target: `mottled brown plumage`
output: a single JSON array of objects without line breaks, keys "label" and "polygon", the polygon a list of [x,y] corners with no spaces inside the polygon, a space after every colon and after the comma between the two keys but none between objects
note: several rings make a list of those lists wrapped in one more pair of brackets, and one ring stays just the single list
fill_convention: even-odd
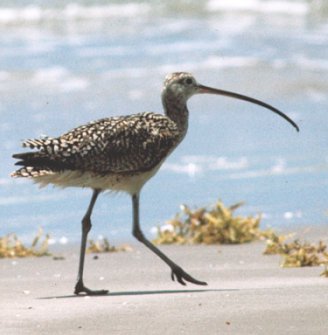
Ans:
[{"label": "mottled brown plumage", "polygon": [[[23,146],[39,150],[34,153],[27,153],[14,155],[15,158],[22,159],[17,164],[31,165],[36,172],[38,168],[46,170],[50,173],[59,173],[65,170],[75,170],[88,171],[102,175],[113,173],[133,173],[151,170],[166,157],[179,138],[180,134],[176,124],[163,115],[151,113],[142,113],[129,116],[107,118],[92,122],[74,129],[57,138],[30,140],[23,142]],[[23,174],[24,170],[18,170],[15,175]],[[43,171],[40,175],[47,173]]]},{"label": "mottled brown plumage", "polygon": [[13,155],[19,161],[15,164],[23,167],[13,173],[12,177],[27,177],[42,185],[52,184],[64,187],[70,186],[89,187],[93,189],[93,195],[87,211],[82,221],[82,235],[78,279],[75,288],[76,295],[82,292],[89,294],[107,294],[106,290],[94,291],[84,286],[83,279],[84,258],[86,246],[87,235],[91,228],[91,216],[93,208],[99,194],[104,190],[124,191],[132,195],[133,213],[133,235],[161,258],[171,268],[173,280],[177,279],[179,283],[185,285],[185,281],[200,285],[206,285],[206,283],[193,278],[148,241],[144,236],[139,225],[139,195],[143,186],[157,171],[168,156],[182,140],[186,134],[188,126],[188,111],[186,102],[194,94],[206,93],[222,95],[250,102],[266,108],[276,113],[284,118],[298,130],[297,125],[284,114],[275,108],[259,100],[235,93],[211,88],[198,84],[192,75],[188,73],[181,72],[168,75],[165,80],[162,95],[162,99],[165,115],[150,113],[145,113],[101,119],[76,128],[56,138],[50,138],[27,140],[23,142],[23,146],[36,151],[22,153]]}]

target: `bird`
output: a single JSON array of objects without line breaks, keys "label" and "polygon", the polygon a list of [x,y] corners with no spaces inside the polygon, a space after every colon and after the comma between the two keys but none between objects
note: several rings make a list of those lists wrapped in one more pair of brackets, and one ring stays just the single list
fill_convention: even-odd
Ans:
[{"label": "bird", "polygon": [[61,187],[72,187],[91,188],[92,196],[85,214],[82,219],[82,229],[77,280],[74,289],[74,294],[97,295],[106,295],[109,290],[94,290],[87,287],[83,279],[85,254],[88,234],[92,228],[91,217],[98,196],[105,191],[115,191],[128,193],[132,200],[132,233],[135,238],[142,243],[164,261],[171,270],[171,279],[183,285],[190,283],[198,285],[208,285],[205,281],[197,280],[185,271],[148,240],[143,233],[140,226],[139,204],[141,190],[145,183],[154,176],[166,159],[185,137],[188,127],[189,112],[187,106],[187,100],[197,94],[214,94],[242,100],[259,105],[281,116],[299,132],[299,127],[292,119],[276,108],[260,100],[242,94],[206,86],[199,84],[191,73],[185,72],[174,72],[165,77],[161,96],[164,114],[145,112],[136,114],[103,118],[75,128],[58,137],[47,137],[36,139],[30,139],[23,141],[22,146],[31,150],[27,152],[14,154],[12,158],[19,159],[16,163],[20,168],[12,173],[12,177],[29,178],[41,186],[51,184]]}]

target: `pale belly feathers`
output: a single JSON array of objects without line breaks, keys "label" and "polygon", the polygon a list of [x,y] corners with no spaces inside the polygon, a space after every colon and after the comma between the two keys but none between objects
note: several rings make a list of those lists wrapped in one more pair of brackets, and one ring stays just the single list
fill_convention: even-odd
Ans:
[{"label": "pale belly feathers", "polygon": [[130,194],[135,194],[139,192],[144,184],[152,177],[156,174],[162,163],[159,163],[156,167],[149,171],[119,174],[113,174],[101,175],[90,172],[84,172],[72,170],[67,170],[60,172],[51,172],[38,176],[32,177],[33,181],[43,187],[52,184],[59,187],[83,187],[104,190],[102,191],[126,192]]}]

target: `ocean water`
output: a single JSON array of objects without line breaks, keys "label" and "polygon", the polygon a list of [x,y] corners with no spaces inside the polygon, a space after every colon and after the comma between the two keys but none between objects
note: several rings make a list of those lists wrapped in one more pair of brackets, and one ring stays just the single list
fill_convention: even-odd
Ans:
[{"label": "ocean water", "polygon": [[[200,1],[192,0],[158,1],[50,0],[46,1],[2,0],[0,6],[0,143],[1,148],[0,189],[0,236],[14,231],[24,240],[30,240],[40,226],[56,241],[78,241],[80,234],[80,222],[90,199],[91,191],[87,189],[58,189],[51,187],[40,189],[27,180],[13,180],[8,176],[14,169],[12,154],[23,150],[20,146],[21,140],[45,135],[56,136],[76,126],[102,117],[148,111],[162,112],[160,93],[165,74],[175,71],[190,71],[204,85],[235,91],[261,99],[281,109],[299,124],[299,134],[285,121],[269,111],[247,103],[218,96],[195,96],[189,101],[190,125],[186,138],[165,163],[156,176],[145,185],[141,197],[141,217],[143,230],[150,237],[153,229],[175,215],[183,202],[193,207],[214,204],[218,197],[228,204],[245,200],[242,214],[263,214],[263,225],[292,228],[302,225],[327,224],[328,192],[328,6],[326,1],[287,0],[214,0]],[[92,237],[103,235],[113,240],[127,241],[131,239],[131,202],[128,195],[110,194],[100,197],[94,211]]]}]

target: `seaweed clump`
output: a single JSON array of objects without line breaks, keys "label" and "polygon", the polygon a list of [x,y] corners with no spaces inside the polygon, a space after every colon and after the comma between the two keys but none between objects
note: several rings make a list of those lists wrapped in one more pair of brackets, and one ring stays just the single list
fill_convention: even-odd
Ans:
[{"label": "seaweed clump", "polygon": [[323,276],[328,277],[328,258],[327,245],[323,241],[319,241],[317,244],[311,243],[305,241],[301,241],[297,239],[288,243],[284,241],[289,237],[287,236],[279,236],[272,232],[271,236],[268,236],[266,242],[267,244],[265,249],[264,254],[269,255],[280,254],[282,258],[281,266],[286,268],[295,267],[320,266],[325,266],[325,270],[320,274]]},{"label": "seaweed clump", "polygon": [[118,247],[116,247],[110,244],[109,240],[106,238],[101,238],[96,241],[92,240],[89,240],[89,245],[87,249],[88,254],[89,253],[106,253],[113,252],[126,251],[130,251],[131,247],[127,245],[123,245]]},{"label": "seaweed clump", "polygon": [[3,237],[0,237],[0,258],[19,258],[35,256],[36,257],[47,256],[51,255],[48,250],[48,242],[50,237],[47,233],[44,238],[42,242],[41,242],[43,235],[43,230],[39,229],[38,233],[34,238],[30,247],[25,246],[19,239],[16,234],[9,234]]},{"label": "seaweed clump", "polygon": [[276,234],[272,229],[262,230],[260,228],[261,215],[244,217],[239,215],[235,215],[235,211],[243,205],[243,202],[227,207],[220,200],[211,208],[204,207],[192,210],[186,205],[181,205],[181,212],[177,214],[174,218],[166,222],[164,226],[157,227],[157,235],[153,242],[157,244],[235,244],[246,243],[258,240],[266,240],[266,247],[263,253],[266,255],[282,255],[281,267],[287,268],[294,267],[324,266],[324,271],[320,274],[328,278],[328,255],[327,246],[322,240],[316,244],[296,239],[291,242],[286,241],[294,234],[280,235]]},{"label": "seaweed clump", "polygon": [[154,243],[159,244],[234,244],[245,243],[260,239],[265,235],[259,228],[261,219],[260,215],[254,217],[250,216],[246,217],[233,215],[237,209],[243,205],[243,203],[238,203],[231,206],[227,207],[219,200],[214,207],[208,209],[204,207],[192,210],[186,205],[181,205],[181,212],[177,214],[174,218],[166,222],[164,226],[157,228],[157,236],[154,240]]}]

